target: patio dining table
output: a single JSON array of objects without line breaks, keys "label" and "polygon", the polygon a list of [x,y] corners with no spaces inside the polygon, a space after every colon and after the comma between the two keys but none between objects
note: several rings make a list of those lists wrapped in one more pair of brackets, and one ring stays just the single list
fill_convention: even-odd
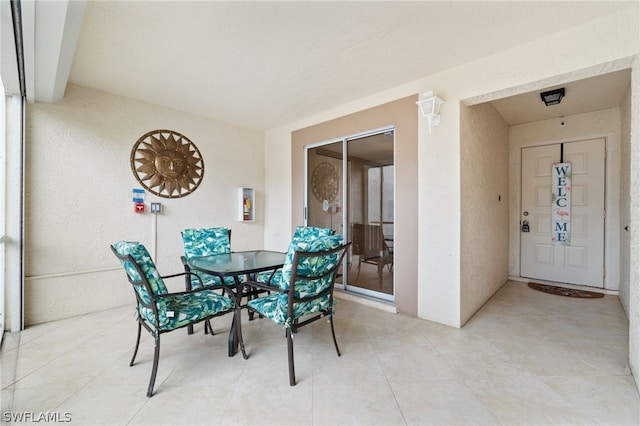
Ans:
[{"label": "patio dining table", "polygon": [[238,345],[242,344],[241,337],[241,300],[246,295],[244,291],[245,283],[242,278],[248,275],[250,280],[259,272],[274,270],[283,267],[286,253],[273,251],[260,250],[242,251],[208,256],[194,257],[188,259],[189,268],[218,277],[222,280],[226,277],[233,277],[235,284],[234,294],[236,298],[237,304],[229,336],[228,345],[229,356],[233,356],[237,353]]}]

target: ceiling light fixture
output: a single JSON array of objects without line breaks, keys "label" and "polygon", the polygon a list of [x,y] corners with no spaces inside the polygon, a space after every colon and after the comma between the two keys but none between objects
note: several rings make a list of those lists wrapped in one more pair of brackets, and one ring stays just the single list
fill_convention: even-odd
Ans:
[{"label": "ceiling light fixture", "polygon": [[557,89],[541,93],[540,95],[541,99],[545,104],[546,106],[555,105],[560,103],[565,94],[565,88]]}]

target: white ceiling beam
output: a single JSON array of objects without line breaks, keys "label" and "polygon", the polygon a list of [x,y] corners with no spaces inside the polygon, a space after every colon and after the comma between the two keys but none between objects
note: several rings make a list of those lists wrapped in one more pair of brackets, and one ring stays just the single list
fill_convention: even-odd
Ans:
[{"label": "white ceiling beam", "polygon": [[[83,20],[87,2],[83,0],[40,1],[34,0],[19,1],[22,44],[25,89],[27,101],[57,102],[63,98]],[[0,74],[6,94],[21,94],[17,51],[11,5],[10,1],[1,1],[0,6]]]},{"label": "white ceiling beam", "polygon": [[26,33],[33,37],[33,45],[26,45],[29,41],[25,35],[25,48],[33,48],[32,52],[25,52],[25,58],[32,54],[33,64],[25,63],[26,75],[31,81],[26,85],[32,84],[33,90],[33,100],[27,91],[27,101],[55,102],[63,99],[69,75],[87,4],[86,0],[63,1],[31,1],[22,3],[35,3],[34,21],[28,21],[24,23],[31,26]]}]

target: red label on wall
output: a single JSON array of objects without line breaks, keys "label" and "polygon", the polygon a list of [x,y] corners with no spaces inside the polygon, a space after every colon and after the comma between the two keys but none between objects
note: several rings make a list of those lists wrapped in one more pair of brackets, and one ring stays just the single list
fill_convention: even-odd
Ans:
[{"label": "red label on wall", "polygon": [[136,202],[135,204],[134,202],[134,211],[139,213],[143,213],[145,210],[145,204],[140,202]]}]

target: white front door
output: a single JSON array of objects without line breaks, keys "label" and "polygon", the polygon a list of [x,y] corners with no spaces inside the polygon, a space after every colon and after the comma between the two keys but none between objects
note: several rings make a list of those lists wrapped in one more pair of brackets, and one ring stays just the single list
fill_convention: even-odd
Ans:
[{"label": "white front door", "polygon": [[[595,139],[593,140],[524,148],[522,154],[521,250],[521,277],[602,288],[604,287],[605,165],[605,139]],[[552,164],[560,162],[571,163],[571,232],[569,245],[560,245],[552,243],[551,199]]]}]

